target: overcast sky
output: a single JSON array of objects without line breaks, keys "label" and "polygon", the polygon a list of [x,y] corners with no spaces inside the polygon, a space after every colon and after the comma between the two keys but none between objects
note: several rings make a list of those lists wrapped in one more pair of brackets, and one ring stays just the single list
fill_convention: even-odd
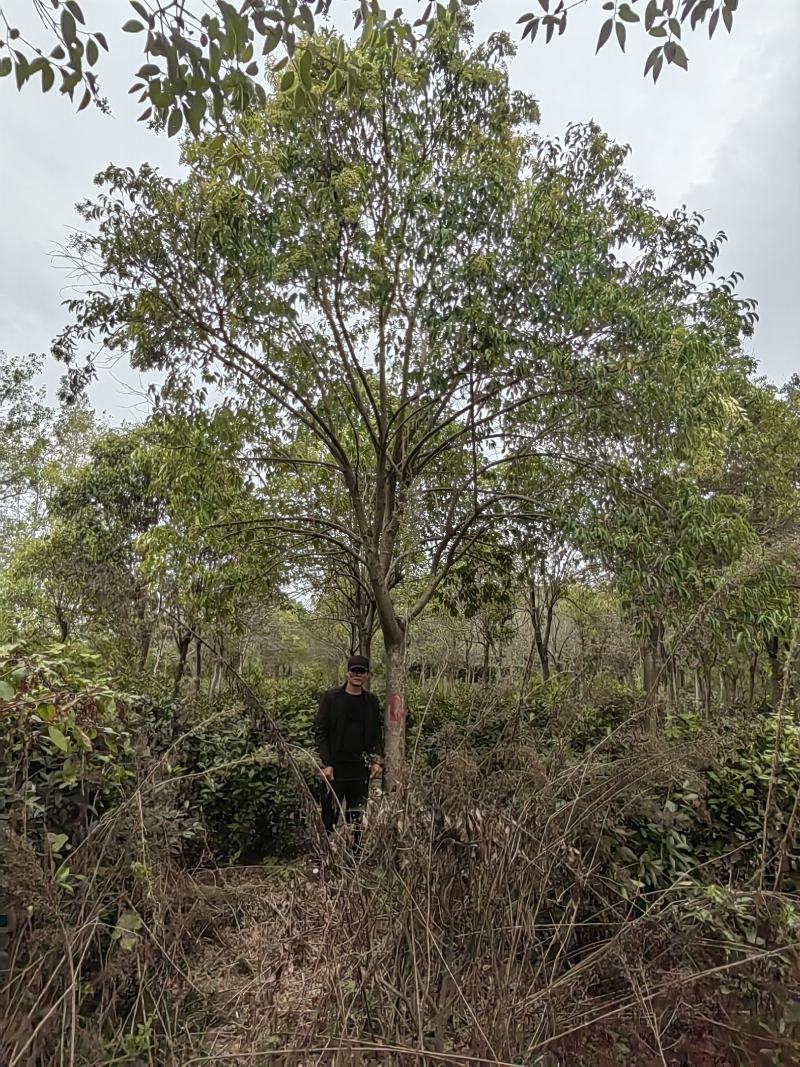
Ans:
[{"label": "overcast sky", "polygon": [[[638,182],[653,190],[664,211],[683,204],[706,215],[708,234],[724,229],[729,239],[722,256],[721,271],[742,271],[741,293],[759,300],[760,323],[751,346],[765,375],[779,383],[800,368],[794,311],[800,291],[800,66],[796,61],[800,30],[800,0],[742,0],[731,37],[719,29],[712,43],[698,33],[688,38],[689,72],[667,68],[656,86],[641,77],[649,42],[633,28],[627,56],[609,43],[598,56],[593,56],[601,11],[597,1],[574,13],[567,34],[548,45],[523,43],[511,67],[514,85],[535,95],[541,104],[543,131],[559,135],[568,123],[594,118],[615,140],[632,146],[629,167]],[[125,0],[87,0],[82,4],[89,26],[107,31],[112,54],[99,69],[114,113],[110,118],[90,109],[76,116],[70,102],[54,93],[43,96],[33,84],[18,95],[11,77],[0,82],[0,202],[3,220],[0,265],[0,349],[13,353],[48,350],[50,341],[67,319],[61,304],[68,281],[51,256],[76,222],[74,203],[93,194],[93,175],[110,163],[136,166],[145,160],[174,175],[178,171],[176,143],[155,135],[135,121],[138,110],[126,93],[140,60],[135,38],[114,31],[130,11]],[[115,421],[141,417],[148,411],[140,393],[146,386],[123,362],[103,370],[90,398]],[[476,28],[481,38],[500,28],[514,28],[519,15],[536,7],[532,0],[487,0],[476,12]],[[0,0],[10,22],[28,28],[33,18],[31,0]],[[58,381],[58,365],[48,368],[48,384]],[[334,6],[346,12],[349,0],[334,0]]]}]

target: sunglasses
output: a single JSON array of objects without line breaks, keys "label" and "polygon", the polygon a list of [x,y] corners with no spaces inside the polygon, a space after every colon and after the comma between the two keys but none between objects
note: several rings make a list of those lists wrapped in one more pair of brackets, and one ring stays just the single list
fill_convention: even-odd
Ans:
[{"label": "sunglasses", "polygon": [[354,667],[349,669],[349,673],[356,675],[364,675],[368,673],[368,670],[362,667]]}]

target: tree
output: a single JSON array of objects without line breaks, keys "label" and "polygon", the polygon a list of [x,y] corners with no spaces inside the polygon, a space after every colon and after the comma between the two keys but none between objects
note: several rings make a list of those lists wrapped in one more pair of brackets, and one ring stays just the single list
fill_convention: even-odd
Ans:
[{"label": "tree", "polygon": [[740,504],[765,556],[760,565],[749,569],[736,584],[727,605],[727,634],[734,647],[747,652],[750,664],[749,698],[752,702],[759,653],[766,652],[770,670],[771,701],[776,707],[783,691],[783,658],[788,649],[797,612],[796,548],[793,543],[800,520],[800,408],[796,383],[790,381],[780,392],[763,380],[754,381],[742,373],[733,387],[739,398],[742,415],[728,444],[724,465],[709,487],[733,496]]},{"label": "tree", "polygon": [[158,597],[162,616],[166,616],[174,638],[178,655],[173,683],[175,695],[179,692],[193,642],[195,659],[194,689],[198,693],[204,653],[213,669],[211,689],[218,690],[230,666],[239,668],[242,654],[234,650],[253,605],[262,609],[273,603],[285,560],[276,538],[264,536],[262,517],[265,509],[256,489],[247,479],[247,460],[243,453],[243,440],[251,421],[246,414],[223,405],[211,418],[197,411],[188,418],[157,417],[146,426],[137,459],[164,500],[164,520],[148,529],[137,541],[142,575],[150,594]]},{"label": "tree", "polygon": [[46,450],[53,412],[44,404],[43,391],[37,389],[32,382],[41,368],[41,361],[34,356],[13,360],[0,351],[0,560],[6,557],[16,534],[26,525],[34,503],[35,487]]},{"label": "tree", "polygon": [[35,384],[36,377],[42,372],[43,358],[34,356],[11,358],[0,351],[0,564],[6,563],[20,543],[41,536],[46,528],[49,504],[66,471],[72,471],[84,461],[91,443],[100,428],[93,413],[85,402],[55,411],[46,404],[44,389]]},{"label": "tree", "polygon": [[[273,412],[289,443],[301,426],[323,449],[325,468],[347,493],[348,515],[307,515],[308,530],[357,559],[367,575],[380,622],[387,663],[387,757],[393,775],[403,758],[406,633],[449,573],[498,523],[534,521],[547,514],[547,502],[505,485],[502,468],[540,454],[583,463],[607,440],[617,442],[620,409],[628,422],[641,418],[640,400],[663,404],[679,372],[690,382],[692,362],[713,359],[749,327],[749,306],[709,278],[719,246],[702,238],[700,216],[661,216],[624,172],[624,154],[593,125],[571,127],[563,144],[536,136],[534,101],[509,89],[502,39],[469,50],[463,20],[441,18],[420,48],[408,49],[388,27],[376,28],[354,49],[334,37],[314,39],[314,51],[335,58],[344,80],[331,83],[298,45],[296,59],[308,70],[314,104],[298,116],[291,88],[277,87],[266,108],[242,117],[230,143],[213,137],[186,148],[187,180],[175,184],[144,167],[137,173],[112,167],[100,178],[108,190],[81,211],[95,231],[76,236],[73,255],[104,281],[69,304],[75,317],[53,346],[80,381],[74,358],[78,340],[89,337],[130,349],[135,366],[164,369],[167,396],[188,391],[199,378]],[[403,599],[400,580],[411,563],[421,581],[413,597]],[[351,71],[363,89],[358,97],[346,89]]]},{"label": "tree", "polygon": [[173,692],[179,693],[193,643],[195,650],[194,689],[199,690],[204,648],[218,688],[225,674],[222,664],[238,658],[229,647],[242,629],[245,614],[255,601],[262,607],[269,603],[279,579],[279,557],[259,533],[254,518],[261,514],[261,503],[242,473],[237,451],[241,443],[241,426],[235,415],[224,408],[211,420],[200,415],[178,421],[157,416],[142,426],[108,433],[93,441],[87,463],[64,476],[49,501],[46,527],[40,534],[19,543],[4,574],[6,613],[21,634],[43,637],[54,631],[63,642],[77,634],[103,639],[110,633],[122,660],[142,674],[160,630],[168,632],[176,646]]},{"label": "tree", "polygon": [[[130,90],[141,92],[142,121],[155,120],[173,137],[184,124],[197,136],[207,114],[220,123],[232,109],[245,110],[254,102],[262,106],[266,99],[263,77],[269,70],[267,56],[279,49],[285,53],[274,68],[284,70],[299,105],[306,101],[312,87],[311,66],[321,62],[326,77],[337,81],[342,73],[331,58],[310,47],[307,39],[333,7],[333,0],[285,0],[273,7],[265,0],[248,0],[238,8],[225,0],[210,5],[171,0],[156,5],[147,0],[130,0],[131,16],[121,29],[142,36],[144,61]],[[0,39],[0,77],[14,75],[18,90],[40,74],[42,91],[50,91],[60,77],[59,90],[72,98],[81,89],[79,111],[93,102],[107,111],[97,74],[98,61],[108,46],[105,32],[87,29],[83,12],[76,0],[53,0],[54,13],[40,0],[31,3],[50,41],[42,49],[0,13],[5,32]],[[633,0],[603,4],[597,51],[613,37],[624,52],[628,31],[635,25],[657,42],[648,57],[644,73],[657,79],[665,63],[687,69],[688,61],[682,42],[683,32],[707,26],[710,38],[721,24],[731,31],[739,0]],[[400,7],[390,16],[377,0],[346,0],[354,15],[354,24],[367,35],[379,25],[410,46],[418,39],[420,27],[429,34],[437,19],[476,7],[481,0],[448,0],[448,4],[419,0],[408,5],[415,13],[405,17]],[[574,8],[586,5],[589,0],[537,0],[541,10],[521,14],[522,38],[535,39],[540,29],[548,42],[566,30]],[[357,93],[361,88],[350,72],[349,89]],[[305,41],[295,60],[297,40]]]}]

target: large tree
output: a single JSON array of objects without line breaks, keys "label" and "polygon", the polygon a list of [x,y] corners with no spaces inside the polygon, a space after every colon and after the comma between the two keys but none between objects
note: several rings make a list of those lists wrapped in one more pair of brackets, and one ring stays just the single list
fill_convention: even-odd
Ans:
[{"label": "large tree", "polygon": [[[82,212],[94,230],[75,239],[74,255],[103,281],[69,304],[76,317],[54,346],[67,362],[87,336],[131,351],[135,366],[163,369],[166,393],[185,392],[200,378],[270,411],[290,441],[302,426],[324,452],[324,468],[347,494],[348,513],[307,515],[308,530],[354,556],[368,577],[386,652],[387,753],[391,775],[403,760],[406,633],[454,565],[501,522],[538,520],[549,503],[508,485],[503,468],[541,453],[581,462],[625,421],[648,417],[642,403],[668,405],[677,375],[688,388],[691,364],[712,364],[747,326],[748,312],[726,287],[709,282],[719,244],[703,239],[700,217],[660,215],[624,171],[625,154],[592,125],[571,127],[562,143],[535,134],[536,105],[509,87],[502,39],[470,50],[463,20],[442,17],[421,47],[410,49],[388,28],[375,28],[355,49],[330,36],[297,48],[296,61],[308,75],[312,103],[298,115],[289,83],[281,82],[266,105],[240,118],[232,138],[210,137],[185,149],[188,178],[176,184],[151,171],[110,168],[101,179],[107,190]],[[410,563],[416,568],[414,596],[400,596],[398,581]],[[328,57],[340,75],[331,82],[319,57]],[[303,47],[313,47],[318,62],[305,61]],[[362,87],[358,96],[347,91],[352,78]]]}]

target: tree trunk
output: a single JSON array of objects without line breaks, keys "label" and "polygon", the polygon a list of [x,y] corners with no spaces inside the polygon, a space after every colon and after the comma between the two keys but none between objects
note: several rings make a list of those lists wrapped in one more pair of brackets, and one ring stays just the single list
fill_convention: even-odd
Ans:
[{"label": "tree trunk", "polygon": [[195,670],[193,682],[193,694],[195,699],[199,699],[201,680],[202,658],[202,644],[200,638],[196,636],[195,641]]},{"label": "tree trunk", "polygon": [[152,630],[146,629],[141,633],[139,645],[139,653],[137,669],[137,673],[141,675],[145,671],[151,645],[152,637]]},{"label": "tree trunk", "polygon": [[385,665],[386,671],[386,696],[384,741],[385,761],[384,784],[387,791],[391,791],[396,787],[405,756],[406,698],[406,635],[401,623],[396,631],[384,632]]},{"label": "tree trunk", "polygon": [[176,638],[178,654],[178,662],[176,666],[172,695],[176,697],[179,695],[181,682],[185,669],[187,658],[192,636],[190,631]]},{"label": "tree trunk", "polygon": [[643,686],[645,694],[645,725],[648,732],[655,733],[658,727],[660,716],[660,703],[658,697],[658,688],[660,677],[660,660],[659,656],[660,640],[660,628],[658,624],[652,624],[646,637],[642,651],[643,679]]},{"label": "tree trunk", "polygon": [[369,660],[371,657],[371,646],[372,634],[365,631],[360,635],[359,642],[359,647],[358,652]]},{"label": "tree trunk", "polygon": [[70,631],[70,625],[62,609],[62,605],[59,599],[54,605],[54,611],[62,643],[66,643],[69,637]]},{"label": "tree trunk", "polygon": [[549,646],[549,624],[547,634],[543,633],[542,627],[541,610],[537,603],[536,585],[531,585],[529,592],[530,604],[530,611],[535,643],[540,662],[543,680],[547,681],[550,677]]}]

